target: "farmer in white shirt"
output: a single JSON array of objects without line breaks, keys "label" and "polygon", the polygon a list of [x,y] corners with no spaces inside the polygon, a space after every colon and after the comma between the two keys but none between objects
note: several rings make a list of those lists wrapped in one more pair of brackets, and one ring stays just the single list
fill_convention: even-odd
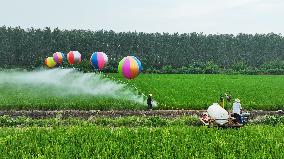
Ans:
[{"label": "farmer in white shirt", "polygon": [[241,108],[240,100],[237,98],[233,104],[233,110],[232,114],[233,112],[233,117],[236,118],[236,119],[238,123],[242,123],[240,113],[241,115],[242,106]]}]

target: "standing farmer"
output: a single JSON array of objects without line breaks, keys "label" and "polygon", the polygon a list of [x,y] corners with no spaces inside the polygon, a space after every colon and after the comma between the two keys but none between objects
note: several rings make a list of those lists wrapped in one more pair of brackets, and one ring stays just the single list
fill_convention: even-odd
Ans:
[{"label": "standing farmer", "polygon": [[224,107],[224,98],[222,93],[220,96],[220,105],[223,109]]},{"label": "standing farmer", "polygon": [[226,103],[225,105],[226,109],[229,109],[229,105],[231,105],[232,97],[230,93],[229,91],[229,93],[225,93]]},{"label": "standing farmer", "polygon": [[240,102],[241,101],[237,98],[233,104],[233,117],[236,118],[236,119],[238,123],[242,123],[241,118],[240,114],[241,115],[242,108]]},{"label": "standing farmer", "polygon": [[152,94],[149,94],[147,100],[148,109],[151,110],[152,110]]},{"label": "standing farmer", "polygon": [[225,95],[226,99],[229,104],[232,100],[232,97],[229,91],[228,95],[226,92]]}]

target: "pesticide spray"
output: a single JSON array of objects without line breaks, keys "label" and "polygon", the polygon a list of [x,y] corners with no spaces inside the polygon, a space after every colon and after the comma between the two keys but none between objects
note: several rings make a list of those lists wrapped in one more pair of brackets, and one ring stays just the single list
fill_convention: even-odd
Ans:
[{"label": "pesticide spray", "polygon": [[[58,68],[56,69],[49,69],[51,70],[40,69],[32,72],[14,71],[5,71],[0,72],[0,86],[5,84],[19,87],[30,86],[35,87],[39,89],[50,88],[55,91],[50,91],[50,95],[59,96],[82,95],[89,95],[99,97],[105,97],[109,98],[127,100],[135,102],[141,104],[146,105],[145,95],[139,95],[137,89],[129,87],[125,84],[117,82],[108,78],[104,78],[102,74],[88,73],[82,73],[73,69],[62,69]],[[153,103],[156,105],[156,102]]]}]

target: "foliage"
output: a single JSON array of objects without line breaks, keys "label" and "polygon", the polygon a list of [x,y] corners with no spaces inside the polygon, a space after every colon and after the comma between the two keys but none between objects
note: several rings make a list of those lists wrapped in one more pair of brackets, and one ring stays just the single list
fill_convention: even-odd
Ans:
[{"label": "foliage", "polygon": [[0,128],[0,143],[1,158],[284,158],[284,152],[283,147],[284,140],[282,134],[284,130],[284,126],[249,126],[239,129],[220,129],[201,127],[180,126],[158,127],[120,127],[116,128],[112,127],[90,126],[61,126],[57,127],[36,127],[14,128]]},{"label": "foliage", "polygon": [[72,117],[64,118],[59,114],[56,118],[49,118],[35,119],[23,116],[12,117],[7,115],[0,116],[0,127],[34,127],[32,126],[40,127],[45,127],[68,126],[99,126],[120,127],[154,127],[177,126],[201,126],[202,124],[196,116],[184,116],[172,118],[161,117],[157,116],[137,116],[115,117],[107,117],[91,116],[87,119],[77,118]]},{"label": "foliage", "polygon": [[[139,75],[135,80],[126,80],[118,74],[108,74],[108,77],[114,80],[128,83],[129,88],[137,88],[138,94],[153,94],[153,98],[159,105],[154,109],[207,109],[209,105],[219,101],[220,94],[224,94],[226,92],[230,92],[233,98],[240,98],[242,106],[246,109],[252,109],[275,110],[283,109],[284,101],[283,95],[284,89],[283,76],[271,76],[235,75],[186,75],[170,74],[172,75],[143,74]],[[0,87],[0,109],[4,110],[11,109],[23,109],[27,110],[32,109],[50,110],[69,109],[92,110],[93,109],[106,110],[117,109],[115,110],[134,109],[146,109],[146,106],[131,101],[115,99],[104,97],[95,97],[91,95],[73,95],[63,96],[54,95],[49,92],[58,91],[53,88],[46,88],[42,89],[29,86],[21,87],[12,84],[10,85],[7,84]],[[227,108],[231,109],[230,103]]]},{"label": "foliage", "polygon": [[[153,97],[159,104],[159,109],[207,109],[212,103],[219,102],[219,95],[230,92],[233,98],[239,98],[244,109],[253,109],[274,110],[283,109],[284,97],[283,99],[284,85],[283,76],[276,76],[232,75],[166,75],[149,74],[145,75],[141,75],[135,80],[129,82],[137,87],[139,91],[145,94],[153,93]],[[232,104],[227,107],[231,109]]]},{"label": "foliage", "polygon": [[275,125],[282,124],[283,126],[284,122],[284,116],[279,116],[273,115],[275,116],[263,116],[257,117],[257,118],[252,120],[251,123],[252,124],[263,124],[275,126]]},{"label": "foliage", "polygon": [[[83,60],[82,64],[75,66],[87,72],[94,70],[88,61],[93,51],[103,51],[107,53],[110,61],[109,66],[103,71],[108,72],[116,72],[118,63],[124,56],[131,55],[137,56],[143,63],[144,72],[173,73],[185,73],[177,71],[181,68],[184,67],[192,68],[184,72],[193,73],[218,73],[230,69],[244,70],[245,67],[255,68],[259,70],[259,73],[272,74],[283,74],[284,60],[284,40],[283,36],[272,33],[266,34],[239,34],[235,36],[230,34],[211,35],[213,34],[206,35],[202,33],[176,34],[162,33],[124,32],[116,33],[112,31],[98,30],[100,31],[80,30],[60,30],[57,28],[53,30],[49,28],[41,29],[36,29],[32,28],[25,30],[19,27],[13,28],[4,26],[0,28],[0,68],[16,68],[20,67],[28,69],[33,69],[43,65],[44,58],[50,56],[57,51],[62,51],[66,53],[72,50],[77,50],[82,53]],[[267,64],[276,60],[281,65],[273,65],[273,68],[267,67]],[[205,65],[207,67],[196,67],[193,65]],[[244,63],[247,65],[239,67],[239,63]],[[65,63],[63,67],[72,67]],[[267,71],[268,68],[273,70]]]},{"label": "foliage", "polygon": [[[190,116],[186,115],[173,117],[155,116],[141,116],[137,115],[129,116],[113,116],[109,114],[111,116],[95,116],[97,115],[92,116],[68,117],[64,117],[59,112],[56,117],[52,117],[40,118],[39,116],[33,115],[32,117],[20,116],[12,116],[6,115],[0,116],[0,126],[3,127],[48,127],[71,126],[97,126],[120,127],[158,127],[181,126],[204,126],[200,121],[198,116],[194,115],[195,116]],[[254,118],[250,119],[248,125],[252,126],[259,125],[263,125],[276,126],[284,124],[284,116],[278,115],[267,115],[261,116],[261,115]]]}]

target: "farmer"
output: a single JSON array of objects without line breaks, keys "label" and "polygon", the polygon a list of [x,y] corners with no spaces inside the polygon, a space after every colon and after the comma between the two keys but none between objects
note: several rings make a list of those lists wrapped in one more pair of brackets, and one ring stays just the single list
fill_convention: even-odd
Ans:
[{"label": "farmer", "polygon": [[219,100],[220,107],[221,105],[224,109],[224,99],[223,94],[220,94],[220,102]]},{"label": "farmer", "polygon": [[230,92],[227,94],[226,92],[225,95],[227,102],[229,102],[230,103],[232,99],[231,94],[230,96]]},{"label": "farmer", "polygon": [[151,110],[152,108],[152,94],[149,94],[147,100],[148,109]]},{"label": "farmer", "polygon": [[210,119],[207,113],[203,113],[200,118],[200,121],[205,125],[209,125],[209,119]]},{"label": "farmer", "polygon": [[237,122],[241,124],[242,123],[241,118],[240,114],[241,115],[242,108],[240,102],[241,101],[237,98],[233,104],[233,110],[232,114],[233,112],[233,117],[236,118]]},{"label": "farmer", "polygon": [[230,106],[232,101],[232,97],[230,93],[229,91],[229,93],[225,93],[226,104],[225,105],[226,109],[229,109]]}]

